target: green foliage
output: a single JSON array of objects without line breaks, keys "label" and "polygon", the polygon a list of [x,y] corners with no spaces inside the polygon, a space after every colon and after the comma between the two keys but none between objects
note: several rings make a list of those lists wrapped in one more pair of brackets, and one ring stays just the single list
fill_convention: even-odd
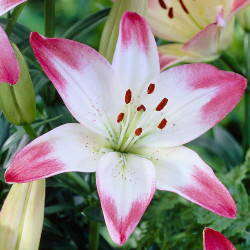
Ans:
[{"label": "green foliage", "polygon": [[233,168],[226,174],[220,174],[219,178],[226,186],[232,195],[236,203],[238,211],[236,220],[224,218],[187,201],[173,193],[158,191],[152,203],[147,210],[140,225],[140,231],[139,235],[133,237],[137,237],[137,249],[202,249],[202,232],[204,228],[208,226],[223,233],[227,237],[236,245],[237,249],[249,249],[250,243],[249,233],[250,225],[250,205],[249,194],[246,190],[250,183],[250,151],[249,151],[243,164]]}]

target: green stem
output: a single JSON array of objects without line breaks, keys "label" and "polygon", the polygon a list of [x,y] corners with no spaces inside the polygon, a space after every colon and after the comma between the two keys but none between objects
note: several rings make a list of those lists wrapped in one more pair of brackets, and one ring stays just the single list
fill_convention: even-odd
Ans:
[{"label": "green stem", "polygon": [[11,33],[17,20],[23,9],[26,4],[26,2],[25,2],[21,4],[16,7],[11,15],[8,15],[6,28],[5,29],[6,34],[7,34],[9,37]]},{"label": "green stem", "polygon": [[89,250],[96,250],[98,249],[99,241],[99,223],[96,222],[91,220],[90,222],[89,239]]},{"label": "green stem", "polygon": [[22,126],[25,131],[29,137],[33,140],[37,138],[38,136],[36,132],[34,130],[30,124],[23,124]]},{"label": "green stem", "polygon": [[247,151],[250,146],[250,32],[246,32],[245,39],[244,43],[245,41],[244,47],[246,59],[246,76],[248,80],[248,83],[247,88],[245,94],[245,137],[246,135],[245,144],[245,151]]},{"label": "green stem", "polygon": [[52,37],[54,36],[55,26],[55,0],[44,0],[45,24],[45,36],[48,37]]}]

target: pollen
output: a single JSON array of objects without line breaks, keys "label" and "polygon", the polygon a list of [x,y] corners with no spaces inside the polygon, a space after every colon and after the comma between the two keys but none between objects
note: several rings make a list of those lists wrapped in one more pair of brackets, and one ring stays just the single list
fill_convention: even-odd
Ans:
[{"label": "pollen", "polygon": [[167,9],[167,7],[164,1],[165,0],[159,0],[159,2],[160,6],[164,9]]},{"label": "pollen", "polygon": [[155,84],[151,83],[150,84],[148,87],[147,94],[152,94],[154,92],[155,88]]},{"label": "pollen", "polygon": [[174,17],[173,12],[173,7],[171,7],[168,12],[168,17],[172,19]]},{"label": "pollen", "polygon": [[137,128],[135,131],[135,135],[138,136],[140,136],[142,132],[142,128]]},{"label": "pollen", "polygon": [[164,98],[159,104],[156,108],[156,111],[160,111],[164,109],[164,108],[167,104],[168,103],[168,99],[166,98]]},{"label": "pollen", "polygon": [[125,114],[124,113],[120,113],[117,118],[117,122],[119,123],[123,121]]},{"label": "pollen", "polygon": [[126,92],[125,97],[125,103],[128,104],[131,102],[132,97],[132,93],[130,89],[129,88]]},{"label": "pollen", "polygon": [[143,110],[145,112],[146,111],[146,107],[144,105],[140,105],[137,109],[137,111],[139,111]]},{"label": "pollen", "polygon": [[164,129],[167,123],[167,120],[165,118],[159,123],[158,128],[160,129]]}]

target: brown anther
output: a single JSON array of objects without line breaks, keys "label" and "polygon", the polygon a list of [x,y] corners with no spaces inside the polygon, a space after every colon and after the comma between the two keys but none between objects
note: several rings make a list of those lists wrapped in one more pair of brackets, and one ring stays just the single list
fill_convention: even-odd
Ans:
[{"label": "brown anther", "polygon": [[164,1],[165,0],[159,0],[159,2],[160,6],[164,9],[167,9],[167,7]]},{"label": "brown anther", "polygon": [[123,121],[125,114],[124,113],[120,113],[117,118],[117,122],[119,123]]},{"label": "brown anther", "polygon": [[146,107],[144,105],[140,105],[137,109],[137,111],[139,111],[143,110],[145,112],[146,111]]},{"label": "brown anther", "polygon": [[151,83],[150,84],[148,87],[147,94],[152,94],[154,92],[155,88],[155,84]]},{"label": "brown anther", "polygon": [[167,97],[166,99],[165,97],[159,104],[156,108],[156,111],[160,111],[167,105],[168,101]]},{"label": "brown anther", "polygon": [[166,124],[167,124],[167,120],[165,118],[159,123],[158,128],[161,129],[165,128]]},{"label": "brown anther", "polygon": [[179,0],[180,3],[184,11],[188,14],[189,14],[189,12],[187,8],[183,2],[183,0]]},{"label": "brown anther", "polygon": [[142,128],[137,128],[135,131],[135,135],[138,136],[140,136],[142,132]]},{"label": "brown anther", "polygon": [[131,102],[132,97],[132,93],[130,89],[129,88],[126,92],[125,97],[125,103],[128,104]]},{"label": "brown anther", "polygon": [[174,17],[173,12],[173,7],[171,7],[168,12],[168,17],[172,19]]}]

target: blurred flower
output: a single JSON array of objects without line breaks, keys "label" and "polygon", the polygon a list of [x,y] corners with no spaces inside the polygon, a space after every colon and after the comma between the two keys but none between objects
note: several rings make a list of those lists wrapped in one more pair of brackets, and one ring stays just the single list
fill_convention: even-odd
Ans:
[{"label": "blurred flower", "polygon": [[8,38],[8,37],[2,28],[0,26],[0,85],[3,83],[8,83],[12,85],[16,84],[19,78],[20,72],[19,65],[17,59],[16,59],[14,51]]},{"label": "blurred flower", "polygon": [[237,20],[242,27],[245,31],[250,32],[250,6],[241,11],[240,12],[237,16]]},{"label": "blurred flower", "polygon": [[19,250],[23,249],[28,250],[34,250],[38,249],[39,245],[42,228],[43,224],[44,210],[45,186],[45,180],[41,180],[29,183],[21,184],[14,184],[11,189],[5,201],[0,214],[0,249],[7,250]]},{"label": "blurred flower", "polygon": [[13,8],[22,3],[28,0],[0,0],[0,16],[4,14]]},{"label": "blurred flower", "polygon": [[159,58],[154,37],[146,21],[136,13],[125,12],[120,23],[120,31],[112,65],[102,56],[90,47],[74,41],[57,38],[46,38],[33,31],[30,39],[33,50],[44,71],[53,83],[68,108],[80,124],[68,124],[58,127],[36,139],[18,153],[5,175],[6,182],[21,183],[49,177],[60,173],[73,171],[88,172],[96,172],[96,183],[107,227],[114,242],[123,245],[136,226],[153,196],[156,189],[172,191],[195,203],[220,215],[231,218],[236,217],[236,206],[230,194],[215,176],[211,168],[193,151],[181,145],[198,137],[224,118],[236,105],[243,95],[246,85],[246,79],[234,73],[221,71],[212,66],[204,64],[185,65],[170,69],[160,74]]},{"label": "blurred flower", "polygon": [[207,1],[201,0],[192,1],[188,0],[149,0],[149,22],[154,34],[162,39],[178,43],[176,43],[159,46],[160,62],[161,68],[162,70],[171,65],[181,62],[197,62],[214,60],[219,57],[220,53],[228,48],[232,41],[234,28],[234,18],[235,14],[245,7],[250,4],[250,0],[229,0],[221,1],[211,0]]},{"label": "blurred flower", "polygon": [[204,229],[203,234],[203,238],[204,250],[236,250],[236,249],[230,241],[222,234],[217,231],[212,229],[208,227]]}]

